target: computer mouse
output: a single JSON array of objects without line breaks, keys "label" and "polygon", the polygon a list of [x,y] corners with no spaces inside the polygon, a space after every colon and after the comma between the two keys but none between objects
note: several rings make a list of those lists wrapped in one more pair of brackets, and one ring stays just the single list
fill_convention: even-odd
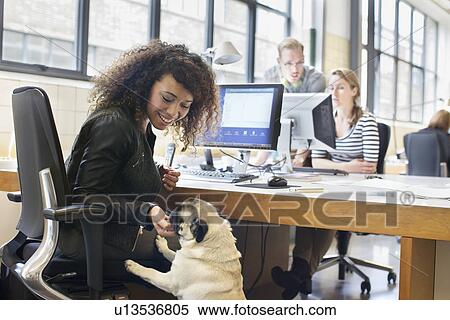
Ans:
[{"label": "computer mouse", "polygon": [[284,178],[277,176],[273,176],[269,178],[267,184],[268,182],[268,186],[273,187],[282,187],[287,186],[287,180]]}]

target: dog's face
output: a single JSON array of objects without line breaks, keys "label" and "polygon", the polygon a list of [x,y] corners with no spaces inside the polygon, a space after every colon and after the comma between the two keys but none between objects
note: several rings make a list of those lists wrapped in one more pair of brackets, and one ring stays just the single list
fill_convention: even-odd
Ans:
[{"label": "dog's face", "polygon": [[214,224],[221,224],[225,220],[219,216],[216,209],[209,203],[196,198],[190,198],[185,201],[170,214],[170,222],[174,230],[179,236],[181,240],[196,240],[196,242],[200,242],[204,240],[208,233],[209,228]]}]

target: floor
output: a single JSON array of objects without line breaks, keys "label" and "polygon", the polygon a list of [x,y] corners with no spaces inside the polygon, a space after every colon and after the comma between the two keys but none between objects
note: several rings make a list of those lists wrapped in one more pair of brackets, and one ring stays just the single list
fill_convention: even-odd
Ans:
[{"label": "floor", "polygon": [[[400,246],[397,237],[377,235],[368,235],[364,236],[352,235],[350,242],[349,254],[358,258],[370,260],[383,264],[392,266],[397,274],[397,285],[388,285],[387,278],[387,272],[361,267],[361,270],[369,276],[371,283],[371,293],[362,295],[360,289],[361,279],[358,275],[351,273],[346,273],[346,280],[338,280],[338,265],[334,266],[316,273],[313,278],[313,293],[307,296],[298,296],[294,299],[325,300],[385,300],[397,300],[399,289],[398,285]],[[145,295],[141,295],[142,288],[131,288],[136,295],[130,298],[137,299],[148,298],[148,291],[145,291]],[[162,297],[160,291],[155,291],[156,296],[160,299],[174,299],[169,295]],[[332,254],[336,253],[336,245],[334,242],[327,254]]]},{"label": "floor", "polygon": [[[364,267],[359,268],[370,278],[371,286],[371,291],[369,295],[361,293],[360,287],[362,280],[357,274],[351,273],[346,273],[346,280],[338,280],[338,265],[334,266],[316,273],[313,278],[313,293],[306,297],[298,295],[295,299],[305,299],[316,300],[320,299],[351,300],[397,300],[399,291],[399,268],[400,246],[397,237],[378,235],[367,235],[361,236],[353,234],[350,242],[349,255],[353,256],[360,259],[371,260],[377,263],[392,266],[397,275],[397,285],[388,285],[387,276],[387,272]],[[327,254],[332,254],[336,253],[336,245],[334,242]]]}]

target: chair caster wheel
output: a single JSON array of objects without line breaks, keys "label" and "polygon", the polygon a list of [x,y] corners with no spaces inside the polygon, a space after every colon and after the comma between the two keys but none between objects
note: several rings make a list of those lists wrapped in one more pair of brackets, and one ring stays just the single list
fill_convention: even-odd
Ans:
[{"label": "chair caster wheel", "polygon": [[392,280],[392,284],[396,284],[396,280],[397,276],[395,272],[389,272],[388,275],[387,280],[388,278],[388,284],[391,284],[391,280]]},{"label": "chair caster wheel", "polygon": [[364,293],[369,294],[371,290],[371,286],[370,281],[364,281],[362,282],[361,283],[361,293],[364,294]]}]

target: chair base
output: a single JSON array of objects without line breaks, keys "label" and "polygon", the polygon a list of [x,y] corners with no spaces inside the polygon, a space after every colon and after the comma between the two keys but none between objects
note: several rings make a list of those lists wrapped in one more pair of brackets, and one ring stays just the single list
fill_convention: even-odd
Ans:
[{"label": "chair base", "polygon": [[346,271],[354,272],[364,280],[361,284],[361,294],[369,294],[371,289],[370,278],[362,271],[356,266],[358,265],[362,266],[376,269],[388,272],[388,283],[396,283],[396,274],[392,267],[375,263],[373,262],[356,258],[345,255],[337,255],[324,258],[318,268],[317,271],[323,270],[337,264],[339,265],[339,271],[338,280],[345,280],[345,275]]},{"label": "chair base", "polygon": [[[120,300],[129,299],[130,293],[126,286],[118,282],[105,282],[105,286],[104,291],[101,292],[93,290],[86,285],[86,279],[76,279],[78,280],[73,280],[51,283],[49,286],[67,296],[68,298],[77,300],[94,299]],[[42,298],[33,293],[23,282],[21,278],[2,264],[1,265],[0,300],[34,300]]]}]

